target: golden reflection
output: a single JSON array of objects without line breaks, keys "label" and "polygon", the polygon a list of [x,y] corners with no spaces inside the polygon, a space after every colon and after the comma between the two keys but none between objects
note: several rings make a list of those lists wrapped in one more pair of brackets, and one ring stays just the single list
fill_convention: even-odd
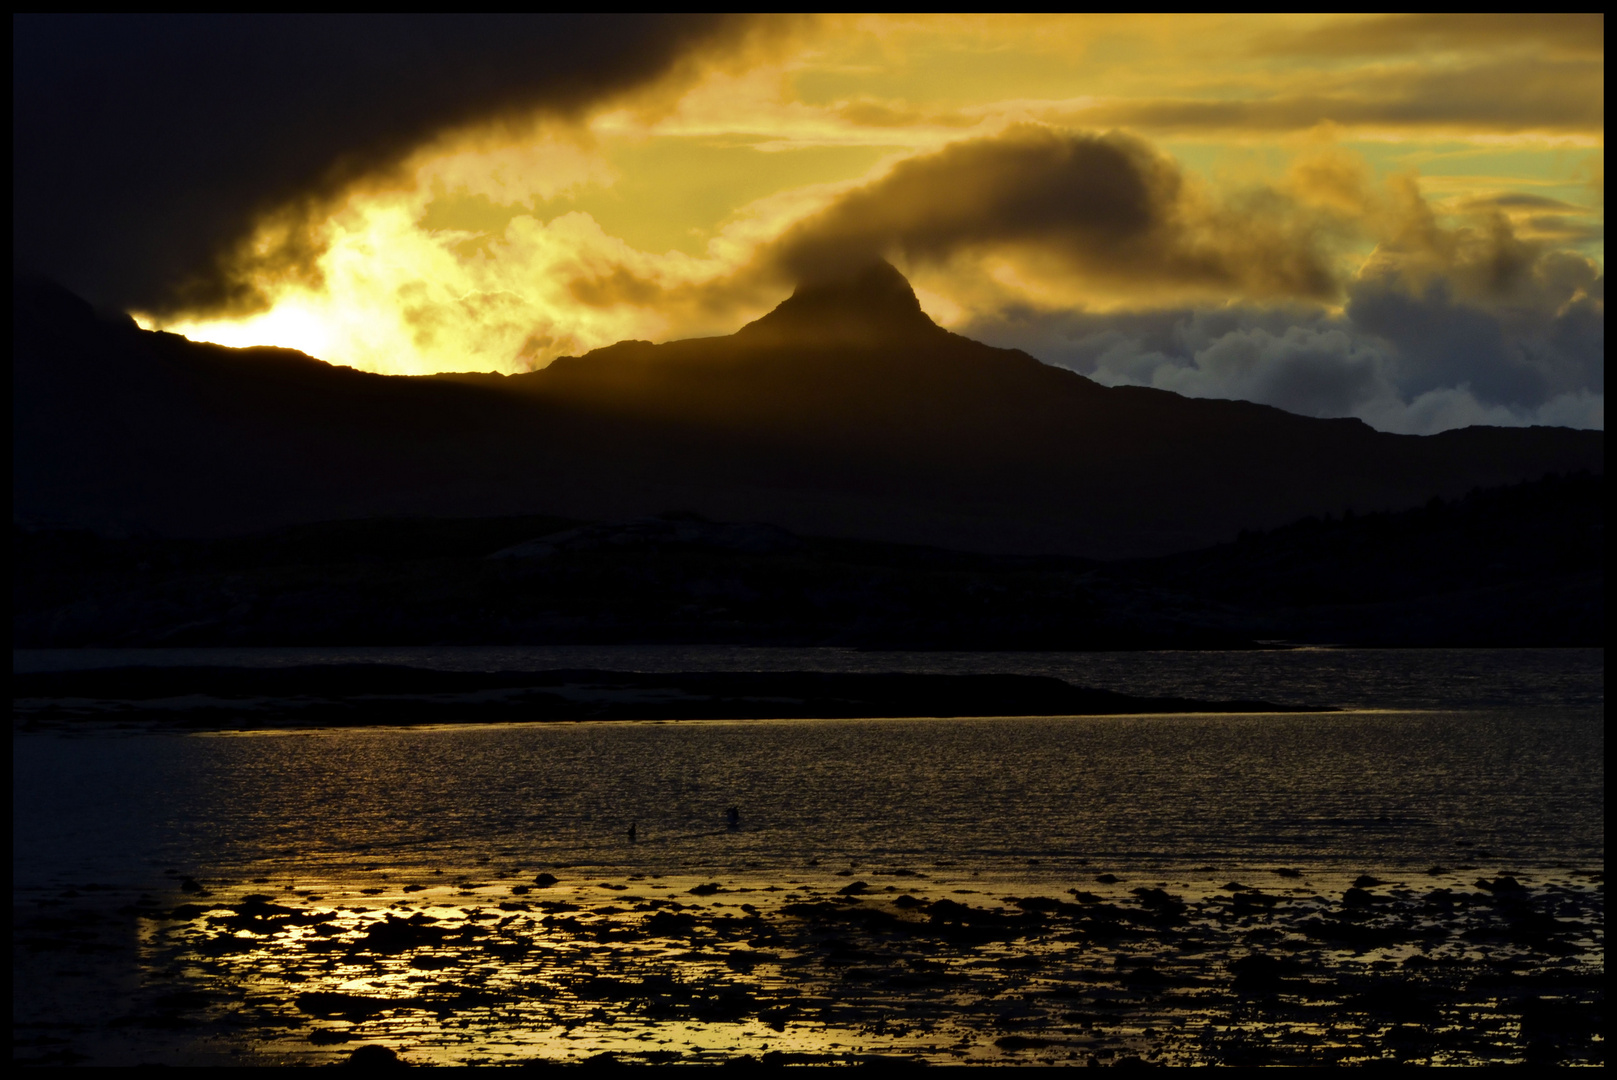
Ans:
[{"label": "golden reflection", "polygon": [[[1480,880],[1442,869],[1384,877],[1256,868],[1168,872],[1160,883],[1086,874],[1079,886],[898,867],[751,876],[615,875],[575,869],[576,881],[481,870],[455,876],[372,865],[340,879],[262,878],[250,885],[219,883],[142,916],[140,950],[152,1055],[198,1061],[220,1037],[251,1048],[252,1061],[311,1064],[343,1059],[359,1045],[386,1045],[416,1064],[579,1061],[605,1054],[626,1062],[719,1062],[746,1055],[784,1063],[847,1063],[884,1058],[950,1063],[1336,1063],[1374,1061],[1474,1064],[1520,1060],[1532,1035],[1535,972],[1603,969],[1603,895],[1591,875],[1564,872]],[[1521,921],[1525,910],[1556,910],[1557,918],[1534,929]],[[1564,1007],[1579,1015],[1587,995],[1573,978]],[[1506,961],[1522,985],[1494,976]]]}]

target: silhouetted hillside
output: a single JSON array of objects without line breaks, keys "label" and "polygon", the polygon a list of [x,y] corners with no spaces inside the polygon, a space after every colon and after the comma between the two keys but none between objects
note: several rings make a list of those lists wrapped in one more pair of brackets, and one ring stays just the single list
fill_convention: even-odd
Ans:
[{"label": "silhouetted hillside", "polygon": [[1139,583],[1192,592],[1209,603],[1234,605],[1256,616],[1280,637],[1297,640],[1395,645],[1595,645],[1604,644],[1604,478],[1584,473],[1493,489],[1478,489],[1457,500],[1432,499],[1425,507],[1399,513],[1311,517],[1269,532],[1245,533],[1233,544],[1131,564],[1126,571]]},{"label": "silhouetted hillside", "polygon": [[1493,489],[1478,489],[1455,501],[1433,498],[1426,506],[1401,513],[1312,517],[1266,532],[1244,532],[1235,543],[1142,563],[1153,580],[1191,585],[1208,596],[1250,603],[1305,605],[1379,602],[1566,574],[1601,572],[1604,559],[1603,477],[1584,473]]},{"label": "silhouetted hillside", "polygon": [[215,645],[549,644],[659,642],[981,648],[1083,648],[1244,647],[1261,640],[1399,645],[1595,645],[1603,643],[1603,478],[1580,475],[1490,490],[1404,512],[1302,522],[1193,553],[1108,564],[1079,558],[988,555],[850,539],[804,538],[769,525],[708,522],[687,514],[589,526],[546,518],[340,522],[220,540],[111,539],[86,533],[15,531],[14,640],[18,646]]},{"label": "silhouetted hillside", "polygon": [[284,349],[222,349],[100,318],[78,299],[39,281],[14,286],[14,521],[185,536],[218,536],[340,518],[550,516],[596,521],[631,520],[679,507],[722,521],[765,521],[803,535],[828,535],[986,551],[1134,558],[1194,549],[1314,514],[1401,509],[1554,472],[1603,471],[1603,432],[1478,427],[1421,438],[1376,432],[1356,420],[1315,420],[1244,402],[1195,400],[1144,388],[1107,388],[1013,350],[994,349],[933,326],[898,273],[882,264],[855,281],[803,288],[771,314],[728,337],[655,344],[628,341],[521,376],[384,377],[338,368]]}]

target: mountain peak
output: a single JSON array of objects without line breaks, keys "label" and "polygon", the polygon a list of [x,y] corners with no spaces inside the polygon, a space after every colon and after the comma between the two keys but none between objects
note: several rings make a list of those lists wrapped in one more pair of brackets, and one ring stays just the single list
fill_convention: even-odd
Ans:
[{"label": "mountain peak", "polygon": [[941,329],[924,313],[907,279],[887,261],[879,260],[844,276],[801,282],[790,297],[765,316],[743,327],[737,336],[752,342],[866,344],[942,333]]}]

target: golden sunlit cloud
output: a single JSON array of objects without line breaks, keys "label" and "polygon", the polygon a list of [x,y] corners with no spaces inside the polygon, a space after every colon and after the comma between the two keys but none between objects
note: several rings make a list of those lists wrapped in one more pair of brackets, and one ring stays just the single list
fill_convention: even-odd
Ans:
[{"label": "golden sunlit cloud", "polygon": [[[1307,304],[1338,311],[1356,279],[1394,274],[1416,289],[1442,276],[1465,296],[1503,296],[1543,276],[1551,253],[1591,282],[1603,277],[1603,47],[1590,44],[1591,18],[1205,18],[852,18],[778,21],[744,43],[693,55],[662,83],[621,95],[580,116],[444,132],[387,175],[366,177],[317,210],[295,207],[261,219],[231,268],[242,293],[261,297],[260,311],[229,317],[203,311],[137,316],[143,324],[229,345],[277,344],[376,372],[522,371],[626,338],[664,339],[730,332],[786,295],[797,277],[880,256],[911,275],[931,315],[959,327],[1010,309],[1141,310],[1184,304]],[[1428,185],[1422,168],[1440,160],[1441,176]]]}]

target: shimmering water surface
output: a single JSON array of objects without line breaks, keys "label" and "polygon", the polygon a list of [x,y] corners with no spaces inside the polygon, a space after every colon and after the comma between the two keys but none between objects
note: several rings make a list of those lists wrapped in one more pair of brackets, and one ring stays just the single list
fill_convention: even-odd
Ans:
[{"label": "shimmering water surface", "polygon": [[[14,868],[19,885],[91,875],[125,877],[168,867],[195,873],[282,860],[304,868],[380,857],[400,866],[465,866],[493,857],[649,872],[800,868],[810,860],[908,864],[952,860],[984,871],[1026,867],[1031,859],[1058,874],[1092,863],[1122,869],[1215,862],[1412,865],[1453,859],[1462,844],[1531,864],[1603,860],[1603,731],[1599,716],[1496,710],[1282,716],[740,722],[347,730],[249,737],[21,738],[15,744]],[[739,829],[724,824],[730,806],[741,812]]]},{"label": "shimmering water surface", "polygon": [[[1227,859],[1411,864],[1452,857],[1457,843],[1536,863],[1603,859],[1603,653],[1598,650],[1341,650],[1124,654],[869,654],[838,650],[423,649],[419,650],[112,650],[75,655],[80,663],[284,664],[363,659],[465,669],[564,667],[977,671],[1046,673],[1123,692],[1254,698],[1372,710],[1319,715],[594,724],[326,731],[256,737],[14,738],[14,871],[20,884],[73,874],[237,866],[277,857],[321,862],[377,852],[404,863],[467,862],[496,855],[662,871],[693,867],[793,867],[809,860],[967,860],[976,866],[1190,864]],[[63,667],[66,653],[19,653],[19,669]],[[725,827],[727,807],[741,810],[741,828]]]},{"label": "shimmering water surface", "polygon": [[[1301,990],[1284,1018],[1256,1016],[1219,997],[1257,950],[1318,971],[1317,989],[1362,979],[1367,1002],[1392,970],[1445,957],[1471,1004],[1452,1018],[1466,1045],[1421,1042],[1421,1061],[1517,1061],[1532,1048],[1532,1005],[1476,989],[1506,954],[1602,985],[1603,881],[1603,653],[1597,650],[1090,654],[872,654],[830,650],[377,649],[17,653],[18,671],[146,663],[294,664],[367,661],[462,669],[1013,671],[1136,693],[1336,705],[1328,714],[567,724],[295,731],[266,734],[50,733],[14,735],[14,902],[45,913],[106,891],[139,912],[139,977],[124,992],[119,1032],[60,1020],[84,1005],[72,976],[123,986],[104,971],[24,967],[58,994],[23,1026],[70,1061],[325,1061],[367,1038],[440,1061],[581,1057],[601,1050],[653,1060],[785,1048],[834,1057],[859,1043],[934,1060],[1011,1060],[1044,1046],[1050,1061],[1133,1052],[1164,1061],[1235,1061],[1283,1027],[1297,1063],[1381,1059],[1395,1021],[1365,1013],[1331,1036]],[[1051,1005],[1026,1038],[1001,1004],[1011,987],[1133,1012],[1115,1033]],[[912,939],[885,930],[857,949],[823,927],[860,910],[907,918],[886,883],[933,914]],[[751,896],[749,930],[732,921],[723,892],[680,914],[697,929],[668,930],[664,902],[708,881]],[[1537,890],[1467,920],[1494,888],[1431,913],[1480,875]],[[397,918],[430,916],[463,936],[379,945]],[[1076,896],[1088,907],[1020,924],[1014,895]],[[684,995],[600,988],[606,971],[708,988]],[[941,920],[949,897],[986,906],[966,937]],[[1248,901],[1215,894],[1232,878],[1296,893]],[[1342,890],[1363,873],[1393,883],[1387,896],[1355,901]],[[821,983],[876,971],[866,1000]],[[189,878],[214,899],[167,914]],[[547,907],[526,894],[539,873],[559,878]],[[39,931],[46,960],[79,946]],[[872,883],[866,903],[837,896],[859,877]],[[1543,1052],[1585,1054],[1552,1030]],[[848,971],[838,950],[885,961]],[[1140,963],[1152,977],[1105,989]],[[903,1008],[912,1021],[888,1031],[879,1019]],[[494,928],[505,952],[472,941]],[[182,1019],[204,1034],[168,1033]]]}]

